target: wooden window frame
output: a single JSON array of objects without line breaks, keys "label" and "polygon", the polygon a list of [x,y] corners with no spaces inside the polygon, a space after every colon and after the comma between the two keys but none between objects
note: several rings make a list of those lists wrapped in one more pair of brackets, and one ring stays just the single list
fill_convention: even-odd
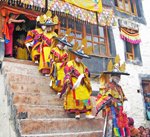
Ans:
[{"label": "wooden window frame", "polygon": [[131,0],[127,0],[128,2],[129,10],[130,11],[126,10],[125,3],[126,0],[122,0],[123,8],[124,9],[120,8],[119,3],[120,0],[115,0],[115,4],[118,10],[128,14],[131,14],[137,16],[137,11],[136,4],[135,0],[132,0],[134,13],[132,11],[131,4]]},{"label": "wooden window frame", "polygon": [[[136,60],[135,59],[134,47],[135,45],[128,42],[126,42],[126,54],[127,60],[134,61],[132,60]],[[127,46],[131,46],[131,52],[127,52]],[[129,44],[131,45],[127,45],[127,43]]]},{"label": "wooden window frame", "polygon": [[[61,26],[61,21],[59,24],[59,33],[61,33],[61,30],[65,30],[65,31],[70,28],[68,23],[68,19],[72,19],[75,20],[71,23],[74,23],[74,29],[72,29],[71,34],[73,31],[75,38],[75,42],[78,40],[82,40],[82,38],[77,38],[76,35],[78,33],[82,34],[83,37],[83,31],[78,31],[76,28],[76,24],[75,19],[71,18],[66,15],[67,16],[63,16],[65,19],[66,17],[66,28]],[[82,27],[83,27],[83,26],[82,25]]]},{"label": "wooden window frame", "polygon": [[[144,101],[145,111],[147,111],[146,103],[149,103],[150,101],[150,80],[142,80],[142,87],[143,91]],[[146,118],[149,122],[150,120],[149,118],[148,120],[147,112],[145,112]],[[144,88],[147,87],[146,89]]]},{"label": "wooden window frame", "polygon": [[[94,35],[93,32],[93,26],[94,25],[90,24],[91,32],[92,33],[87,35],[91,36],[91,40],[87,40],[88,43],[89,41],[92,45],[92,53],[91,55],[95,56],[106,57],[110,57],[110,52],[108,36],[108,31],[107,27],[98,26],[97,24],[98,31],[98,35]],[[79,40],[81,41],[83,38],[87,36],[86,29],[86,23],[82,23],[82,29],[84,30],[78,31],[76,28],[76,20],[74,18],[70,18],[74,20],[72,23],[74,23],[74,30],[71,31],[74,32],[75,36],[75,42]],[[67,16],[63,16],[65,19],[66,17],[66,28],[62,27],[61,28],[61,24],[59,24],[59,31],[60,33],[62,29],[65,30],[69,28],[68,23],[68,19],[71,17]],[[94,44],[98,44],[99,48],[99,54],[94,54]],[[100,49],[101,48],[100,45],[105,45],[106,51],[107,52],[103,54]],[[104,32],[104,36],[102,36],[104,37],[100,36],[100,32],[99,27],[102,27]],[[78,33],[82,34],[82,38],[80,38],[76,37],[76,34]],[[96,42],[94,41],[94,37],[97,37],[98,38],[98,42]],[[100,42],[100,38],[104,39],[104,42]]]},{"label": "wooden window frame", "polygon": [[142,85],[144,93],[146,93],[148,92],[145,92],[144,87],[144,85],[148,85],[149,89],[148,94],[149,92],[150,94],[150,80],[142,80]]},{"label": "wooden window frame", "polygon": [[[94,56],[107,57],[111,56],[110,55],[110,52],[108,38],[108,30],[106,26],[104,27],[100,26],[96,26],[98,27],[98,35],[94,35],[92,29],[93,29],[93,25],[91,25],[91,35],[92,39],[90,42],[89,40],[87,41],[92,43],[93,54],[92,52],[93,57]],[[99,48],[99,55],[95,54],[94,53],[94,44],[98,44]],[[106,49],[106,53],[104,54],[102,53],[100,47],[101,49],[100,45],[105,45]],[[100,30],[99,32],[100,27],[102,27],[104,32],[104,36],[103,38],[100,34]],[[84,32],[84,36],[85,38],[87,34],[86,33],[86,24],[84,27],[85,34]],[[94,39],[92,38],[97,37],[98,38],[98,42],[94,42]],[[104,39],[104,42],[100,42],[100,38]]]}]

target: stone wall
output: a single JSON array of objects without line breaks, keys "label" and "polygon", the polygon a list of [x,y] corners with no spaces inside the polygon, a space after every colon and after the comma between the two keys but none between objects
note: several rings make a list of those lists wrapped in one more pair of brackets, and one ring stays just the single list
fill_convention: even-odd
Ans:
[{"label": "stone wall", "polygon": [[5,77],[5,75],[0,74],[0,137],[16,137],[15,129],[14,125],[13,121],[14,122],[10,109],[10,106],[8,106],[8,99],[6,93]]}]

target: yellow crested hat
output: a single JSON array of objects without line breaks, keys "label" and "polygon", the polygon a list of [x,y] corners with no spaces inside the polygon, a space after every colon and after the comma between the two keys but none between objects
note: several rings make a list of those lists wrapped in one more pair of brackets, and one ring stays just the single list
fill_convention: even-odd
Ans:
[{"label": "yellow crested hat", "polygon": [[73,41],[74,36],[70,36],[71,30],[71,28],[70,28],[66,30],[66,33],[61,33],[57,36],[59,37],[54,37],[56,40],[60,42],[69,47],[73,47],[73,45],[71,43],[72,39]]},{"label": "yellow crested hat", "polygon": [[119,75],[128,75],[130,74],[125,72],[126,67],[125,69],[126,65],[124,61],[124,63],[120,65],[120,59],[119,55],[117,55],[114,60],[114,65],[111,59],[108,63],[107,69],[108,70],[103,72],[104,74]]},{"label": "yellow crested hat", "polygon": [[52,12],[48,10],[46,13],[46,14],[43,15],[45,20],[46,20],[45,24],[46,26],[50,26],[57,25],[59,21],[57,16],[55,15],[52,19]]},{"label": "yellow crested hat", "polygon": [[92,47],[88,47],[86,38],[84,38],[84,40],[83,38],[80,46],[77,41],[76,43],[75,43],[72,50],[71,48],[70,50],[73,54],[82,58],[88,58],[89,60],[90,56],[89,56],[92,52]]}]

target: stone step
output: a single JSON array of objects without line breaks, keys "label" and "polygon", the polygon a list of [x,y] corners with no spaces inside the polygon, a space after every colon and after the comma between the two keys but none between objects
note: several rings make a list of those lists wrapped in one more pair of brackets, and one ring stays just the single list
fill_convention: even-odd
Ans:
[{"label": "stone step", "polygon": [[[18,104],[15,105],[15,107],[17,111],[17,117],[20,117],[20,114],[23,113],[27,113],[27,117],[25,118],[35,118],[39,119],[44,118],[42,119],[47,118],[62,118],[73,117],[74,119],[74,114],[67,114],[67,111],[66,113],[63,107],[63,104],[59,105],[56,104],[52,105],[38,105],[34,104],[36,105],[25,104],[23,105],[18,103]],[[94,102],[93,103],[92,114],[95,115],[97,111],[96,112],[96,108]],[[101,112],[95,117],[98,118],[102,118],[102,114]],[[84,117],[84,114],[82,114],[81,117]]]},{"label": "stone step", "polygon": [[9,87],[11,92],[16,93],[34,93],[44,95],[55,94],[56,92],[52,90],[49,86],[50,85],[44,84],[28,84],[30,83],[24,84],[17,84],[19,83],[14,84],[13,82],[10,82]]},{"label": "stone step", "polygon": [[17,113],[17,117],[20,118],[20,114],[22,113],[26,113],[27,111],[27,116],[26,118],[30,119],[34,118],[34,119],[55,118],[67,118],[68,116],[64,109],[63,110],[63,106],[39,106],[23,105],[15,105],[16,107]]},{"label": "stone step", "polygon": [[[56,93],[49,88],[49,81],[50,81],[49,77],[44,77],[38,70],[38,66],[34,65],[31,61],[23,61],[12,59],[4,60],[4,72],[6,75],[6,80],[9,90],[7,91],[12,91],[13,100],[13,104],[16,108],[17,113],[16,118],[16,123],[20,124],[18,128],[21,134],[21,137],[71,137],[69,136],[76,137],[98,137],[102,136],[102,131],[104,120],[100,116],[95,119],[89,120],[85,118],[85,114],[82,114],[80,120],[76,120],[73,115],[67,115],[63,108],[63,99],[58,99],[60,98],[54,94]],[[95,114],[96,109],[94,106],[93,110],[93,114]],[[93,101],[95,107],[95,98],[92,98],[92,103]]]},{"label": "stone step", "polygon": [[54,118],[52,119],[43,119],[39,120],[35,119],[27,119],[21,120],[19,121],[20,125],[20,130],[22,135],[25,134],[38,134],[61,133],[65,133],[78,132],[95,131],[101,130],[103,128],[103,124],[104,122],[102,118],[94,119],[87,119],[83,118],[79,120],[77,120],[73,118]]},{"label": "stone step", "polygon": [[[76,116],[73,114],[69,114],[64,110],[63,106],[49,105],[41,105],[43,106],[39,105],[15,105],[17,113],[17,118],[20,119],[26,119],[26,118],[30,119],[34,118],[38,119],[51,118],[73,118]],[[96,109],[97,108],[93,107],[92,112],[93,115],[97,114],[96,113]],[[95,117],[98,118],[102,118],[102,114],[101,112]],[[85,117],[85,114],[81,114],[81,117]],[[23,113],[23,117],[21,116]]]},{"label": "stone step", "polygon": [[45,134],[38,134],[32,135],[34,134],[24,135],[20,136],[23,137],[102,137],[102,131],[100,130],[96,131],[91,131],[81,132],[75,133],[77,132],[67,133],[59,133]]},{"label": "stone step", "polygon": [[[23,112],[27,112],[28,114],[28,118],[35,118],[33,117],[40,118],[47,117],[49,118],[54,117],[58,118],[59,117],[68,117],[68,115],[64,112],[63,105],[63,99],[60,99],[59,96],[55,95],[52,90],[52,92],[49,93],[49,95],[43,95],[36,93],[38,94],[32,93],[27,93],[29,94],[24,93],[20,93],[14,94],[13,99],[13,103],[15,104],[18,113]],[[96,114],[96,110],[95,103],[96,105],[95,98],[96,97],[92,97],[91,95],[91,100],[93,105],[92,114],[94,115]],[[101,112],[96,116],[99,118],[101,118],[102,115]],[[57,108],[59,110],[57,111]]]},{"label": "stone step", "polygon": [[38,70],[38,65],[33,65],[35,64],[29,61],[25,61],[27,62],[21,61],[17,62],[13,61],[9,60],[11,61],[5,61],[4,59],[3,66],[4,73],[8,73],[8,74],[10,73],[21,74],[33,76],[39,75],[40,76],[41,74]]},{"label": "stone step", "polygon": [[50,78],[48,77],[42,76],[38,76],[34,75],[36,76],[32,76],[21,74],[8,73],[6,79],[7,77],[7,81],[8,83],[21,84],[25,84],[23,85],[28,84],[35,84],[39,85],[44,84],[49,85]]},{"label": "stone step", "polygon": [[[35,106],[40,107],[40,105],[42,109],[43,106],[48,107],[49,105],[54,107],[57,106],[63,106],[63,98],[60,99],[58,95],[56,95],[54,91],[50,91],[48,95],[41,94],[37,93],[30,93],[32,92],[25,94],[27,93],[15,93],[13,96],[13,102],[14,104],[19,106],[19,105],[23,106],[21,105],[31,105],[37,107]],[[91,100],[93,105],[93,108],[92,111],[94,115],[96,113],[96,109],[95,105],[96,105],[95,97],[93,96],[91,96]]]},{"label": "stone step", "polygon": [[21,64],[31,65],[36,66],[35,63],[29,60],[24,60],[13,58],[9,58],[5,57],[4,60],[4,62],[10,63]]},{"label": "stone step", "polygon": [[33,105],[53,105],[60,106],[61,104],[61,107],[63,103],[63,99],[60,99],[59,96],[52,94],[54,93],[47,95],[43,95],[32,93],[25,94],[23,93],[17,93],[19,94],[14,94],[13,97],[13,103],[19,105],[28,105],[26,104],[30,105],[28,104]]}]

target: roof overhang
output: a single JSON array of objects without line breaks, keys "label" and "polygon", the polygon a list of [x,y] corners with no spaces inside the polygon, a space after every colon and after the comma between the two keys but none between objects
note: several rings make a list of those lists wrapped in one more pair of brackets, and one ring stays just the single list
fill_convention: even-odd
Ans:
[{"label": "roof overhang", "polygon": [[11,13],[18,14],[23,14],[27,16],[30,20],[35,20],[37,16],[38,16],[42,13],[40,12],[29,9],[26,9],[21,7],[13,6],[8,5],[6,2],[0,2],[0,12],[2,16],[8,16],[10,12]]}]

